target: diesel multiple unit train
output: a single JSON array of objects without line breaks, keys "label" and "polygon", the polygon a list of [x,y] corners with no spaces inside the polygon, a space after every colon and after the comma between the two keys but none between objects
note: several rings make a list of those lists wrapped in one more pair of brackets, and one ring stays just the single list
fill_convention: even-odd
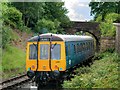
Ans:
[{"label": "diesel multiple unit train", "polygon": [[66,35],[56,34],[46,33],[48,34],[43,34],[36,36],[33,37],[28,40],[27,45],[26,63],[27,76],[32,79],[33,77],[37,85],[45,83],[50,80],[58,78],[61,79],[62,77],[60,76],[64,76],[64,75],[67,71],[68,73],[70,69],[79,64],[94,56],[94,39],[90,36],[86,36],[70,35]]}]

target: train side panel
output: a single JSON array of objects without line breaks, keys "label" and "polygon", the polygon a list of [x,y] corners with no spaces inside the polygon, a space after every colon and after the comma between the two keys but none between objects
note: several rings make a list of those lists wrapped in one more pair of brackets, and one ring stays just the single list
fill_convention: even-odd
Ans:
[{"label": "train side panel", "polygon": [[94,44],[93,40],[88,40],[90,41],[84,41],[70,42],[65,42],[66,50],[66,69],[68,69],[75,66],[76,65],[86,60],[94,55]]}]

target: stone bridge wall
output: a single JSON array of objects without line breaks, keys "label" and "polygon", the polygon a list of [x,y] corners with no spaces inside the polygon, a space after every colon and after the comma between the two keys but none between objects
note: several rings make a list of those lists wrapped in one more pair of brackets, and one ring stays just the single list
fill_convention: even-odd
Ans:
[{"label": "stone bridge wall", "polygon": [[101,44],[100,48],[101,53],[102,52],[108,49],[115,49],[115,37],[101,37],[100,44],[101,42],[100,46]]}]

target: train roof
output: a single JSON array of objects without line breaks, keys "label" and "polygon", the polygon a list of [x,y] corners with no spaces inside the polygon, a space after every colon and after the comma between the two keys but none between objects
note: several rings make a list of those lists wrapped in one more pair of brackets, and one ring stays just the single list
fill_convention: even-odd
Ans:
[{"label": "train roof", "polygon": [[[65,41],[63,42],[72,41],[79,41],[88,40],[92,40],[94,39],[90,36],[74,35],[67,35],[57,34],[47,33],[45,34],[41,34],[40,37],[40,41],[48,41],[49,38],[51,38],[51,41]],[[30,42],[37,41],[38,40],[38,36],[35,36],[31,38],[27,41]]]}]

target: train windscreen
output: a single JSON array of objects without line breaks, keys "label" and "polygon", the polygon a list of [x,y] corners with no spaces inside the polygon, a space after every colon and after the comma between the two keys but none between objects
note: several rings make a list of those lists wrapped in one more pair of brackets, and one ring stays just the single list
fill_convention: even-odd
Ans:
[{"label": "train windscreen", "polygon": [[40,59],[48,59],[49,51],[49,45],[47,44],[41,44],[40,47]]},{"label": "train windscreen", "polygon": [[61,48],[60,44],[55,44],[57,45],[52,44],[53,49],[52,47],[51,50],[51,59],[54,60],[60,60],[60,55],[61,57],[60,53],[61,55]]},{"label": "train windscreen", "polygon": [[[51,60],[60,60],[61,52],[61,50],[60,52],[61,48],[60,44],[52,44],[51,47]],[[49,49],[50,49],[48,44],[41,44],[40,47],[40,59],[43,60],[47,60],[48,59],[50,54],[49,53]]]},{"label": "train windscreen", "polygon": [[37,59],[37,45],[35,44],[33,44],[29,46],[29,59]]}]

